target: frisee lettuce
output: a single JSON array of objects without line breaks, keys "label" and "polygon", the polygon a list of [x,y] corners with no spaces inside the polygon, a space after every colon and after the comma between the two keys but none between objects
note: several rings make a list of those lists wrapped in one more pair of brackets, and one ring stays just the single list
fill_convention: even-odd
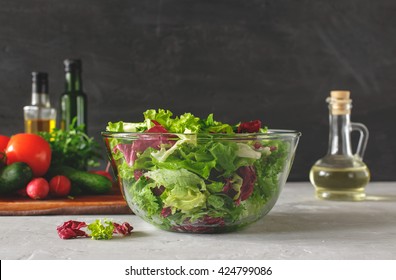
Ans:
[{"label": "frisee lettuce", "polygon": [[114,224],[110,221],[106,220],[102,221],[98,219],[88,225],[88,229],[91,231],[90,235],[92,239],[99,240],[105,240],[112,239],[113,235],[114,228]]},{"label": "frisee lettuce", "polygon": [[119,121],[120,122],[109,122],[106,128],[106,131],[115,132],[144,132],[154,126],[153,121],[157,122],[161,125],[168,131],[174,133],[225,133],[230,134],[234,132],[237,126],[233,126],[214,120],[213,114],[209,114],[206,118],[202,119],[199,118],[190,113],[185,113],[179,116],[173,117],[173,113],[168,110],[161,109],[157,110],[150,109],[143,113],[144,121],[135,123]]}]

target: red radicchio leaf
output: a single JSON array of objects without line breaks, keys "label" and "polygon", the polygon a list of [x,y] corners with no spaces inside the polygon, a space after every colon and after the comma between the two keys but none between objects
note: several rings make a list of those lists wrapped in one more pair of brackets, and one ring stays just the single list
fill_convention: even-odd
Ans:
[{"label": "red radicchio leaf", "polygon": [[[250,166],[242,166],[244,167],[240,167],[237,171],[237,173],[243,180],[242,185],[240,191],[240,195],[235,200],[236,205],[239,205],[241,201],[248,199],[253,192],[255,183],[257,178],[256,173],[254,167]],[[226,182],[221,191],[231,198],[234,199],[237,194],[237,192],[233,187],[231,182],[230,179],[226,179]]]},{"label": "red radicchio leaf", "polygon": [[254,183],[255,183],[257,178],[256,173],[254,167],[250,166],[242,166],[244,167],[240,167],[237,171],[238,175],[242,177],[243,181],[241,188],[241,193],[240,197],[241,201],[248,199],[253,192],[254,187]]},{"label": "red radicchio leaf", "polygon": [[88,233],[87,235],[81,228],[85,227],[88,225],[84,222],[82,222],[69,220],[62,225],[57,227],[57,231],[60,238],[65,239],[71,239],[79,237],[88,237]]},{"label": "red radicchio leaf", "polygon": [[126,162],[131,166],[136,159],[136,151],[133,150],[133,144],[118,144],[114,147],[114,151],[112,152],[116,152],[118,150],[123,154]]},{"label": "red radicchio leaf", "polygon": [[150,133],[166,133],[168,132],[166,128],[165,128],[160,124],[156,121],[152,121],[154,120],[151,121],[156,125],[152,127],[145,132]]},{"label": "red radicchio leaf", "polygon": [[242,123],[238,126],[237,133],[252,133],[259,132],[259,131],[261,127],[261,121],[259,120],[253,120],[255,121],[245,122]]},{"label": "red radicchio leaf", "polygon": [[[261,144],[263,143],[257,142],[256,141],[253,145],[254,149],[259,149],[265,147]],[[278,149],[277,148],[276,146],[270,146],[269,148],[272,153],[274,151]]]},{"label": "red radicchio leaf", "polygon": [[234,189],[232,184],[231,180],[227,178],[226,181],[225,185],[223,187],[222,192],[226,194],[228,196],[233,199],[238,192]]},{"label": "red radicchio leaf", "polygon": [[165,188],[162,184],[160,187],[156,187],[152,189],[152,193],[156,196],[160,196],[165,190]]},{"label": "red radicchio leaf", "polygon": [[161,216],[165,218],[169,216],[172,212],[170,207],[165,207],[167,208],[163,208],[161,211]]},{"label": "red radicchio leaf", "polygon": [[125,222],[120,225],[120,224],[114,222],[113,224],[114,226],[114,231],[112,232],[117,233],[126,236],[126,235],[130,235],[133,228],[129,223]]},{"label": "red radicchio leaf", "polygon": [[205,233],[214,232],[218,226],[221,227],[225,226],[225,223],[222,217],[211,217],[207,215],[200,219],[199,219],[193,223],[191,223],[189,219],[184,220],[185,225],[172,227],[175,230],[181,232]]},{"label": "red radicchio leaf", "polygon": [[144,172],[141,170],[134,170],[134,178],[136,181],[140,179],[139,178],[143,175]]},{"label": "red radicchio leaf", "polygon": [[253,146],[255,149],[259,149],[263,147],[262,143],[258,142],[255,142],[253,145]]},{"label": "red radicchio leaf", "polygon": [[[174,145],[175,141],[168,140],[168,136],[158,135],[152,135],[144,134],[139,136],[139,139],[135,140],[132,144],[119,144],[115,146],[115,150],[118,150],[122,152],[124,156],[127,163],[132,166],[137,157],[137,154],[144,151],[148,148],[151,147],[155,149],[159,150],[162,144],[169,144]],[[168,132],[163,126],[158,123],[154,121],[155,126],[147,130],[145,133],[166,133]]]},{"label": "red radicchio leaf", "polygon": [[211,217],[206,215],[203,220],[204,223],[208,225],[215,225],[224,226],[225,224],[224,220],[222,219],[224,218],[218,217]]}]

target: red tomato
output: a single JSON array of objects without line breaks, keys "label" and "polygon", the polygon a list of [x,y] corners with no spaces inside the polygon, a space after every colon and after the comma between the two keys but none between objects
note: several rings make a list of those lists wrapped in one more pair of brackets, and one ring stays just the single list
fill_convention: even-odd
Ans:
[{"label": "red tomato", "polygon": [[0,152],[6,151],[5,150],[10,139],[10,137],[2,135],[0,135]]},{"label": "red tomato", "polygon": [[44,175],[48,171],[51,161],[51,149],[49,143],[40,136],[33,134],[25,133],[21,133],[12,136],[8,144],[5,152],[7,157],[7,165],[11,164],[15,162],[24,162],[28,164],[31,168],[35,177],[39,177]]}]

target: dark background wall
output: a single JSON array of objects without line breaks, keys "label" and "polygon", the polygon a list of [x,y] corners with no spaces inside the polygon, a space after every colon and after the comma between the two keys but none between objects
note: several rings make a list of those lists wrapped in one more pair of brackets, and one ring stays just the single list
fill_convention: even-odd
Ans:
[{"label": "dark background wall", "polygon": [[171,109],[177,115],[189,111],[201,117],[213,112],[218,120],[233,123],[260,118],[269,128],[284,128],[300,130],[303,134],[289,180],[307,180],[310,166],[326,153],[328,141],[328,112],[325,100],[331,89],[350,89],[353,101],[352,121],[365,123],[371,132],[365,159],[371,170],[373,180],[396,180],[395,130],[396,100],[396,2],[392,0],[295,1],[289,0],[134,0],[85,0],[52,1],[48,0],[0,0],[0,134],[11,134],[23,131],[22,107],[30,102],[30,71],[49,71],[51,102],[56,106],[64,85],[63,58],[82,58],[84,87],[89,96],[89,134],[98,139],[108,121],[140,121],[144,110],[151,108]]}]

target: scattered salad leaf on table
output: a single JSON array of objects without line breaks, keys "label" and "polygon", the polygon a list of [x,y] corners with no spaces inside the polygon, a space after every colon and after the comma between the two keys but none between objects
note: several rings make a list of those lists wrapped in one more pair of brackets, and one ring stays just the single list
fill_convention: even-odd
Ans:
[{"label": "scattered salad leaf on table", "polygon": [[[113,238],[113,234],[119,234],[124,236],[132,234],[133,227],[129,223],[125,222],[121,224],[107,220],[100,220],[98,219],[93,222],[89,224],[87,224],[84,222],[70,220],[57,227],[57,231],[60,238],[65,239],[72,239],[80,237],[90,237],[96,240],[108,240]],[[90,231],[90,235],[81,229],[86,227]]]}]

